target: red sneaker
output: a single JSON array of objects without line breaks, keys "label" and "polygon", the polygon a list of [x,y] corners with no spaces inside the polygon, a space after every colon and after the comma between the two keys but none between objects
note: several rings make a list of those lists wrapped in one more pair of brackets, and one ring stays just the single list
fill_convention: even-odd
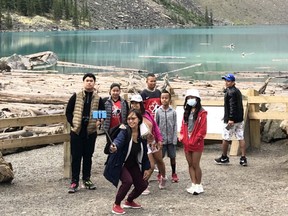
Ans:
[{"label": "red sneaker", "polygon": [[172,182],[174,183],[178,183],[179,179],[176,173],[175,173],[173,174],[172,175]]},{"label": "red sneaker", "polygon": [[135,201],[130,202],[126,201],[123,206],[125,208],[139,209],[143,207],[141,205],[134,202]]},{"label": "red sneaker", "polygon": [[114,204],[112,209],[112,213],[116,214],[121,215],[126,213],[120,205],[118,205]]},{"label": "red sneaker", "polygon": [[160,173],[158,173],[157,178],[158,183],[160,183],[162,177]]}]

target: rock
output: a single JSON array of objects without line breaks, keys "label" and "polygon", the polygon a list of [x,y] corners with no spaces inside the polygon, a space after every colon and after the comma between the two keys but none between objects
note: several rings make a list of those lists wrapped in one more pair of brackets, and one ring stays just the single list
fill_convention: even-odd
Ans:
[{"label": "rock", "polygon": [[281,121],[279,120],[267,120],[267,121],[264,126],[264,128],[262,132],[262,136],[261,137],[262,141],[269,143],[276,140],[283,139],[287,138],[287,133],[286,135],[282,129],[281,129],[280,125]]},{"label": "rock", "polygon": [[286,134],[287,136],[288,134],[288,120],[284,120],[280,123],[280,127]]}]

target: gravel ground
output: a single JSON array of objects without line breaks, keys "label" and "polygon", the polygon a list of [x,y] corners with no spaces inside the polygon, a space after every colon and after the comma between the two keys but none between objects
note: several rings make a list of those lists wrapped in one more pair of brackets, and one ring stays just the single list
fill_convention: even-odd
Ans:
[{"label": "gravel ground", "polygon": [[[205,146],[205,150],[201,162],[203,174],[203,184],[205,192],[197,197],[189,194],[184,190],[189,184],[189,178],[187,170],[187,164],[181,147],[177,152],[177,166],[180,182],[172,184],[170,180],[165,190],[159,191],[156,179],[156,173],[153,174],[150,184],[151,195],[141,196],[136,200],[143,205],[143,209],[137,210],[127,209],[126,215],[164,216],[169,215],[219,215],[287,215],[288,209],[288,144],[286,140],[270,144],[262,144],[261,149],[247,151],[249,167],[242,167],[238,164],[239,158],[234,156],[230,158],[230,165],[215,165],[213,159],[220,155],[220,144],[210,144]],[[11,185],[1,184],[0,189],[1,202],[0,207],[1,216],[31,215],[112,215],[111,210],[116,190],[102,175],[104,162],[107,157],[102,153],[105,137],[102,135],[97,138],[97,145],[93,159],[92,180],[96,182],[98,188],[94,191],[83,189],[74,194],[68,194],[69,179],[63,179],[63,145],[56,145],[4,156],[6,161],[12,162],[15,172],[15,178]],[[164,158],[169,176],[171,171],[168,158]]]}]

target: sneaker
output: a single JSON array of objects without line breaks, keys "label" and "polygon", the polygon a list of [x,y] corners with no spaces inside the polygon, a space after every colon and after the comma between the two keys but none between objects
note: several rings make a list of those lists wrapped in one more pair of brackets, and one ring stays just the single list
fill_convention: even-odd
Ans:
[{"label": "sneaker", "polygon": [[124,214],[126,213],[120,205],[118,205],[114,204],[112,209],[112,213],[117,214],[119,215]]},{"label": "sneaker", "polygon": [[96,189],[96,185],[93,184],[92,181],[88,179],[89,180],[83,180],[83,184],[85,188],[91,190],[95,190]]},{"label": "sneaker", "polygon": [[213,160],[218,164],[228,164],[229,162],[229,157],[227,156],[223,156],[223,155],[220,157]]},{"label": "sneaker", "polygon": [[154,172],[159,172],[159,170],[156,164],[155,163]]},{"label": "sneaker", "polygon": [[247,163],[247,158],[245,156],[241,156],[240,161],[240,165],[245,166],[249,165]]},{"label": "sneaker", "polygon": [[179,179],[176,173],[173,173],[172,176],[172,183],[178,183]]},{"label": "sneaker", "polygon": [[190,187],[185,190],[189,193],[194,194],[195,188],[196,188],[196,184],[192,183],[191,187]]},{"label": "sneaker", "polygon": [[162,177],[160,173],[158,173],[157,178],[158,183],[160,183]]},{"label": "sneaker", "polygon": [[149,191],[148,186],[142,193],[142,195],[146,195],[150,194],[150,189]]},{"label": "sneaker", "polygon": [[162,177],[159,184],[159,189],[164,189],[166,184],[167,179],[163,177]]},{"label": "sneaker", "polygon": [[72,182],[68,190],[68,193],[75,193],[78,189],[78,183]]},{"label": "sneaker", "polygon": [[123,206],[125,208],[139,209],[143,207],[141,205],[134,202],[135,201],[130,202],[126,201]]},{"label": "sneaker", "polygon": [[204,193],[203,185],[201,184],[196,184],[196,191],[198,194],[203,193]]},{"label": "sneaker", "polygon": [[193,182],[191,187],[186,189],[188,193],[195,195],[199,195],[199,194],[204,192],[204,190],[202,184],[195,184]]}]

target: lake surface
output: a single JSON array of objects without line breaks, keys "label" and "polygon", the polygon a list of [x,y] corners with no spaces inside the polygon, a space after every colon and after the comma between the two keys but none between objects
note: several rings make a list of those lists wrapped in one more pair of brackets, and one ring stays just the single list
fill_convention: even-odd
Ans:
[{"label": "lake surface", "polygon": [[[177,29],[110,30],[59,32],[26,32],[0,33],[0,38],[1,48],[0,57],[9,56],[15,53],[23,55],[50,50],[54,52],[58,55],[60,61],[65,61],[98,66],[113,66],[127,68],[133,68],[139,70],[146,70],[150,72],[159,73],[169,72],[171,75],[188,76],[194,79],[215,79],[219,78],[219,72],[244,72],[251,71],[268,72],[287,71],[288,65],[288,25],[272,25],[270,26],[249,26]],[[62,73],[70,73],[84,71],[79,69],[58,69]],[[110,72],[103,70],[93,70],[91,71],[104,72]]]}]

